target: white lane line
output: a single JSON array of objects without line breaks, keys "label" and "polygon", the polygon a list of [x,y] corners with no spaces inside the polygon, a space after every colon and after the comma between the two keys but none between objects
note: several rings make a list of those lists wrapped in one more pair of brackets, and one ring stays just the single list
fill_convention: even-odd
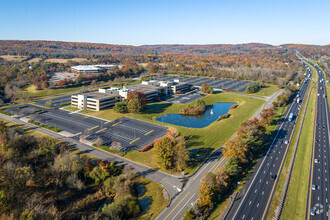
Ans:
[{"label": "white lane line", "polygon": [[182,207],[173,218],[172,220],[177,218],[176,217],[182,210],[186,205],[194,196],[196,193],[194,193],[190,198]]},{"label": "white lane line", "polygon": [[197,174],[194,178],[194,180],[201,174],[203,170],[207,168],[210,164],[210,162],[213,160],[209,160],[211,161],[207,162],[208,164]]}]

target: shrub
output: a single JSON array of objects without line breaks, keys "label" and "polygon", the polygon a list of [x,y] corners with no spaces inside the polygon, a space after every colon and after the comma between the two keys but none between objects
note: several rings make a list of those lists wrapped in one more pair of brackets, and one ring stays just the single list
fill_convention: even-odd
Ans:
[{"label": "shrub", "polygon": [[228,118],[232,115],[228,113],[226,114],[225,114],[221,116],[216,120],[219,121],[223,119],[224,119]]},{"label": "shrub", "polygon": [[235,105],[230,106],[230,109],[234,109],[238,107],[238,104],[233,104]]},{"label": "shrub", "polygon": [[12,116],[14,114],[1,110],[0,109],[0,113],[5,115]]},{"label": "shrub", "polygon": [[113,109],[115,112],[120,113],[126,113],[128,112],[127,105],[126,101],[121,101],[123,102],[119,102],[115,103],[115,105]]},{"label": "shrub", "polygon": [[259,91],[261,87],[261,86],[258,82],[257,84],[251,85],[246,88],[246,92],[249,93],[255,93]]}]

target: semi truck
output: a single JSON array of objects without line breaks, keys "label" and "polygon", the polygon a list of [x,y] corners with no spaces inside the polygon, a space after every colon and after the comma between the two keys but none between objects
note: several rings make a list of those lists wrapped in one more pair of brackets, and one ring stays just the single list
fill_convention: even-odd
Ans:
[{"label": "semi truck", "polygon": [[289,121],[292,121],[293,119],[293,113],[290,113],[289,117],[288,118]]}]

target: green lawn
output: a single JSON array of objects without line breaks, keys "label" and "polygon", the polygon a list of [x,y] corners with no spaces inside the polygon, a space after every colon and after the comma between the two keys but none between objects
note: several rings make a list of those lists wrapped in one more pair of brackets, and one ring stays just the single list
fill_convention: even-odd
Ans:
[{"label": "green lawn", "polygon": [[78,91],[83,89],[87,89],[87,87],[76,87],[68,88],[50,89],[36,90],[35,87],[35,85],[30,85],[26,87],[25,87],[21,93],[20,95],[21,97],[24,96],[30,97],[31,99],[40,98],[44,97],[58,95],[73,92]]},{"label": "green lawn", "polygon": [[62,108],[65,110],[70,111],[72,111],[73,112],[78,110],[78,108],[73,106],[67,106]]},{"label": "green lawn", "polygon": [[[312,141],[313,141],[314,118],[315,110],[316,89],[315,87],[312,91],[307,109],[304,123],[297,150],[293,171],[291,177],[287,196],[282,214],[282,219],[304,219],[306,207],[307,193],[308,187],[310,162]],[[282,173],[279,178],[279,181],[266,219],[273,219],[276,215],[277,208],[280,203],[284,187],[288,172],[298,135],[300,125],[303,117],[299,117],[294,134],[291,141],[286,160],[283,167]],[[302,115],[305,107],[309,89],[307,89],[306,98],[302,106],[300,115]],[[308,87],[311,88],[312,84]]]},{"label": "green lawn", "polygon": [[277,85],[269,84],[270,83],[265,83],[265,87],[260,89],[258,92],[254,93],[250,94],[252,95],[257,96],[267,97],[271,95],[275,92],[279,90]]},{"label": "green lawn", "polygon": [[[249,97],[242,96],[224,93],[218,93],[220,94],[209,95],[202,98],[206,103],[208,105],[219,102],[232,102],[240,104],[236,109],[230,110],[231,117],[230,118],[215,122],[204,128],[188,128],[169,124],[160,122],[154,119],[163,114],[178,113],[181,108],[185,106],[184,104],[173,104],[162,102],[148,104],[142,114],[124,114],[116,113],[111,109],[97,112],[91,111],[87,111],[81,112],[86,114],[110,120],[114,120],[123,116],[130,117],[150,122],[167,126],[174,127],[184,136],[188,139],[187,141],[188,147],[194,154],[198,162],[188,169],[186,172],[190,173],[197,168],[200,163],[214,150],[222,146],[237,130],[242,122],[243,122],[250,118],[256,110],[260,108],[265,101]],[[136,151],[131,151],[125,155],[125,158],[144,164],[157,169],[161,169],[155,161],[151,150],[150,152],[140,153]]]},{"label": "green lawn", "polygon": [[142,183],[145,187],[145,193],[142,197],[142,199],[145,198],[150,198],[152,202],[151,204],[144,214],[139,217],[138,219],[148,219],[148,217],[151,213],[151,218],[149,219],[155,219],[158,214],[168,205],[169,201],[165,199],[164,199],[162,191],[163,187],[159,184],[143,177],[139,176],[137,180],[137,182]]}]

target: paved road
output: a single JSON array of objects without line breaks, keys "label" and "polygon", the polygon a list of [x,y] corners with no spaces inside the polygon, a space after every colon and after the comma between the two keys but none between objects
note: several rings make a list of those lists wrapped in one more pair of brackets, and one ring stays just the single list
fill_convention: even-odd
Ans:
[{"label": "paved road", "polygon": [[[182,192],[172,201],[171,205],[163,210],[163,212],[155,219],[166,219],[171,220],[182,219],[186,211],[192,207],[197,201],[198,197],[198,190],[201,183],[203,179],[208,172],[214,172],[220,167],[224,165],[226,161],[222,154],[222,147],[213,152],[210,156],[189,179],[184,187]],[[250,118],[259,117],[260,112],[264,109],[269,108],[272,104],[272,103],[283,90],[280,90],[267,98],[267,102],[256,111]],[[236,133],[232,136],[232,137],[236,136]]]},{"label": "paved road", "polygon": [[[318,73],[319,77],[318,86],[317,109],[316,123],[315,136],[315,142],[313,152],[314,152],[313,156],[309,190],[308,197],[307,219],[328,219],[330,214],[329,212],[330,188],[330,177],[329,173],[330,171],[329,167],[330,159],[330,145],[329,138],[330,134],[329,129],[329,110],[327,97],[323,97],[324,95],[326,96],[326,88],[325,79],[323,73],[319,67],[309,62],[310,65],[314,66]],[[311,208],[315,210],[316,214],[315,216],[310,216],[310,212]],[[316,189],[312,191],[312,184],[316,184]]]},{"label": "paved road", "polygon": [[[294,102],[288,106],[287,110],[284,115],[284,116],[278,125],[276,129],[272,143],[268,147],[267,151],[257,164],[249,177],[247,182],[238,196],[237,199],[228,215],[227,219],[265,219],[275,190],[277,185],[287,153],[291,138],[295,128],[295,122],[300,111],[300,106],[302,101],[300,103]],[[301,101],[304,97],[310,81],[306,75],[305,81],[298,92]],[[294,113],[293,121],[289,121],[288,118],[290,113]],[[276,175],[275,179],[271,179],[272,175]]]},{"label": "paved road", "polygon": [[172,199],[176,196],[179,192],[178,188],[181,189],[183,185],[182,180],[168,174],[134,162],[112,154],[108,152],[100,150],[100,149],[89,146],[78,141],[72,138],[64,137],[56,133],[43,128],[38,127],[34,125],[24,122],[14,117],[11,117],[6,115],[0,114],[0,118],[10,121],[14,123],[19,124],[28,128],[33,129],[42,133],[63,141],[68,142],[69,144],[83,152],[87,153],[97,158],[107,161],[113,161],[117,164],[125,166],[126,165],[132,165],[134,172],[153,181],[157,182],[163,185],[168,191]]}]

